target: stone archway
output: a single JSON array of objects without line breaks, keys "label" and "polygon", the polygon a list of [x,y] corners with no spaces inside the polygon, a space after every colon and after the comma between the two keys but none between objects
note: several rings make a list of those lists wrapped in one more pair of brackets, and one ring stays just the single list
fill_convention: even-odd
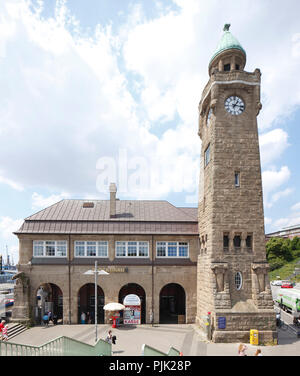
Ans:
[{"label": "stone archway", "polygon": [[35,316],[35,320],[38,325],[42,322],[42,317],[45,313],[52,312],[52,315],[55,319],[55,323],[63,323],[63,295],[62,291],[59,286],[53,283],[41,283],[36,292],[36,298],[35,313],[34,311]]},{"label": "stone archway", "polygon": [[124,297],[130,294],[133,294],[138,295],[141,301],[141,322],[143,325],[146,321],[146,295],[145,291],[143,287],[135,283],[128,283],[121,288],[119,292],[119,303],[123,304]]},{"label": "stone archway", "polygon": [[185,314],[186,316],[186,296],[184,288],[180,285],[176,283],[169,283],[162,288],[160,292],[159,301],[160,312],[159,321],[160,323],[169,324],[185,323],[186,321]]},{"label": "stone archway", "polygon": [[[85,324],[95,324],[95,284],[91,283],[87,283],[80,288],[78,292],[78,323],[81,323],[81,315],[83,311],[86,315]],[[97,324],[104,324],[104,312],[103,307],[105,303],[105,297],[103,289],[97,285]]]}]

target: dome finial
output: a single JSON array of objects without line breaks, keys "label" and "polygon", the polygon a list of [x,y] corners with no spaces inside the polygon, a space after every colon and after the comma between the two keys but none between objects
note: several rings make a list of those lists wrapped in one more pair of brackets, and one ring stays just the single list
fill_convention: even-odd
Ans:
[{"label": "dome finial", "polygon": [[231,25],[232,24],[225,24],[223,30],[224,31],[229,31],[229,29]]}]

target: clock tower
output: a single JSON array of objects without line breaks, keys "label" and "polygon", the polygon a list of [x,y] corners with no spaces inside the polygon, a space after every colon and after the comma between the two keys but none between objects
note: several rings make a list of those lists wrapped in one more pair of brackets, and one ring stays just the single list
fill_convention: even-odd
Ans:
[{"label": "clock tower", "polygon": [[210,328],[208,335],[214,342],[228,342],[249,341],[250,329],[258,329],[260,342],[275,341],[277,337],[274,310],[268,275],[268,264],[266,259],[263,203],[257,117],[261,109],[260,96],[261,74],[259,68],[252,72],[245,71],[246,52],[229,30],[230,24],[225,24],[222,38],[209,64],[209,80],[203,91],[199,107],[199,135],[202,141],[198,211],[200,246],[197,274],[197,313],[196,322],[204,331]]}]

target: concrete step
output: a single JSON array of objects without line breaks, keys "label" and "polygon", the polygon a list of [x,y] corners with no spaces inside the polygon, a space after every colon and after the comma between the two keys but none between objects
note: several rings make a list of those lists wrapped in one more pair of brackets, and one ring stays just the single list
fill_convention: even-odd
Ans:
[{"label": "concrete step", "polygon": [[23,332],[27,330],[27,327],[21,324],[17,323],[12,323],[14,324],[9,324],[8,329],[8,338],[9,340],[14,337]]}]

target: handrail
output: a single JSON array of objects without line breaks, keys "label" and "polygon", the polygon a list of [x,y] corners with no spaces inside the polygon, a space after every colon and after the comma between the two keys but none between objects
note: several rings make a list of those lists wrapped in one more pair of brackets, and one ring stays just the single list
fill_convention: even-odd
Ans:
[{"label": "handrail", "polygon": [[142,356],[180,356],[181,354],[182,353],[173,347],[170,347],[170,348],[167,354],[150,346],[146,344],[143,344],[142,347]]},{"label": "handrail", "polygon": [[91,345],[66,336],[60,336],[50,341],[38,346],[32,345],[13,343],[15,342],[0,342],[0,356],[4,355],[7,356],[11,355],[34,356],[72,356],[76,355],[89,356],[100,356],[98,355],[110,356],[112,352],[111,349],[112,345],[105,341],[100,338],[95,345]]}]

